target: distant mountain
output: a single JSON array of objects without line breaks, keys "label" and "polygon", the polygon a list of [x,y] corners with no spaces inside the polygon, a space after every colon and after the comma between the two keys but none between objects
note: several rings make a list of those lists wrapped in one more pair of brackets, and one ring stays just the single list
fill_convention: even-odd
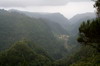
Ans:
[{"label": "distant mountain", "polygon": [[96,18],[96,17],[95,13],[85,13],[81,14],[78,14],[74,16],[70,19],[69,18],[70,25],[69,29],[66,31],[69,32],[70,36],[68,43],[70,44],[74,44],[72,45],[78,44],[77,40],[79,29],[79,27],[83,21],[91,20],[92,19]]},{"label": "distant mountain", "polygon": [[[67,35],[65,30],[57,23],[53,22],[49,20],[39,19],[34,18],[30,18],[30,17],[23,14],[21,14],[17,12],[11,12],[4,10],[0,10],[0,50],[3,50],[10,47],[11,45],[17,41],[25,39],[26,40],[28,40],[40,46],[46,50],[48,51],[46,52],[50,53],[48,54],[54,58],[58,59],[62,57],[63,57],[64,54],[67,53],[67,49],[64,46],[64,41],[63,41],[59,39],[58,41],[59,35]],[[65,50],[64,51],[64,52],[61,51]]]},{"label": "distant mountain", "polygon": [[56,23],[60,24],[62,28],[63,27],[64,29],[68,29],[69,25],[70,24],[68,19],[61,14],[59,13],[42,13],[34,12],[30,12],[20,11],[12,9],[13,10],[9,10],[9,11],[14,12],[15,11],[21,13],[23,13],[31,17],[36,18],[46,19]]},{"label": "distant mountain", "polygon": [[90,20],[96,18],[96,14],[94,13],[84,13],[82,14],[78,14],[73,17],[69,20],[71,25],[69,30],[72,31],[70,33],[74,35],[78,34],[78,29],[81,23],[84,21]]},{"label": "distant mountain", "polygon": [[96,14],[95,13],[87,12],[89,13],[78,14],[74,16],[69,20],[71,24],[74,24],[78,22],[86,21],[87,20],[96,18]]}]

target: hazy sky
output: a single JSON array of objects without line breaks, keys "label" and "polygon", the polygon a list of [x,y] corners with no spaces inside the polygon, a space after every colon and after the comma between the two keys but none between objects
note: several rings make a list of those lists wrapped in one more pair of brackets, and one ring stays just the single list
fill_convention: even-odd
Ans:
[{"label": "hazy sky", "polygon": [[21,7],[34,6],[56,6],[65,5],[69,2],[89,2],[91,0],[0,0],[0,6],[7,7],[13,7],[11,6],[16,7]]},{"label": "hazy sky", "polygon": [[49,13],[60,12],[61,13],[68,18],[70,18],[76,14],[78,14],[88,12],[94,12],[93,4],[95,4],[90,0],[0,0],[0,8],[10,9],[14,8],[12,9],[24,10],[24,11],[39,12],[51,12]]}]

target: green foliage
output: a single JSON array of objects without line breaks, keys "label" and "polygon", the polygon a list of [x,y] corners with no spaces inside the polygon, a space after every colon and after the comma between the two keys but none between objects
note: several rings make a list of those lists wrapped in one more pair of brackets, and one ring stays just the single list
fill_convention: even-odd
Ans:
[{"label": "green foliage", "polygon": [[42,54],[38,54],[37,51],[34,50],[30,48],[26,42],[22,41],[15,43],[12,47],[5,51],[0,53],[0,66],[47,66],[48,65],[49,66],[51,64],[51,60],[49,58]]},{"label": "green foliage", "polygon": [[[67,53],[67,51],[66,52],[62,52],[62,48],[65,48],[63,49],[68,50],[64,47],[64,42],[61,40],[57,40],[57,37],[55,37],[55,34],[59,35],[66,34],[66,30],[65,32],[64,29],[63,29],[57,24],[53,22],[51,22],[47,20],[39,19],[31,18],[23,14],[22,14],[15,12],[9,12],[5,10],[0,10],[0,50],[4,50],[8,48],[13,44],[18,41],[23,40],[23,39],[28,40],[38,45],[39,46],[40,46],[46,50],[49,54],[49,55],[55,59],[59,59],[62,58],[65,53]],[[56,57],[57,54],[59,54],[59,57]]]},{"label": "green foliage", "polygon": [[97,19],[90,21],[89,19],[87,22],[83,22],[79,28],[79,36],[77,40],[79,41],[77,42],[81,42],[79,43],[86,45],[87,47],[87,45],[91,46],[96,49],[96,54],[94,51],[93,53],[93,49],[91,53],[89,50],[91,49],[87,50],[86,48],[86,51],[89,51],[88,56],[85,52],[85,54],[82,53],[82,55],[86,55],[82,57],[84,58],[79,58],[81,59],[77,61],[72,64],[71,66],[100,66],[100,17],[99,19],[100,15],[100,0],[96,0],[95,3],[94,7],[98,10],[97,11],[98,18],[95,18]]},{"label": "green foliage", "polygon": [[86,58],[82,59],[79,61],[71,65],[72,66],[100,66],[100,54],[98,54],[98,55]]},{"label": "green foliage", "polygon": [[96,8],[98,17],[100,17],[100,0],[94,0],[95,2],[94,7]]},{"label": "green foliage", "polygon": [[[97,51],[93,48],[89,46],[82,46],[82,47],[78,49],[75,51],[74,52],[74,53],[68,55],[63,59],[59,60],[55,62],[55,65],[60,66],[69,66],[75,64],[73,63],[77,64],[76,63],[78,64],[79,60],[81,63],[81,60],[86,59],[90,57],[92,57],[98,55],[99,55]],[[92,60],[87,60],[89,61],[85,61],[88,62]],[[100,61],[98,60],[97,60],[98,62]],[[98,59],[100,59],[99,57]],[[80,64],[79,66],[81,66]],[[74,50],[75,50],[75,49],[74,48]]]},{"label": "green foliage", "polygon": [[85,22],[83,22],[79,29],[79,35],[78,42],[79,42],[83,44],[90,45],[95,48],[99,51],[100,49],[99,50],[100,46],[100,19],[96,19],[92,21],[87,20],[89,21]]},{"label": "green foliage", "polygon": [[[100,60],[100,54],[94,49],[95,48],[98,50],[100,47],[100,19],[96,19],[92,21],[88,20],[87,22],[83,22],[79,29],[79,36],[78,41],[81,43],[86,45],[86,46],[84,46],[80,49],[72,49],[77,51],[74,52],[73,50],[73,53],[69,53],[69,55],[65,54],[69,52],[67,50],[64,46],[64,41],[60,40],[57,39],[56,35],[61,35],[66,34],[66,30],[65,32],[60,26],[59,28],[59,24],[54,23],[47,20],[40,19],[36,19],[28,17],[22,14],[20,14],[16,12],[9,12],[4,10],[0,10],[0,46],[0,50],[2,50],[7,49],[4,51],[0,52],[0,66],[71,66],[99,66]],[[72,44],[78,43],[75,41],[74,41],[76,36],[72,36],[68,42]],[[61,60],[54,61],[54,59],[59,59]],[[66,55],[66,58],[62,59],[61,58],[65,57]],[[16,41],[18,41],[20,42],[15,43]],[[29,40],[30,41],[25,41],[25,40]],[[23,41],[19,41],[20,40],[24,40]],[[91,46],[93,47],[92,49],[90,46]],[[87,45],[91,45],[89,46],[87,46]],[[71,42],[72,40],[73,42]]]}]

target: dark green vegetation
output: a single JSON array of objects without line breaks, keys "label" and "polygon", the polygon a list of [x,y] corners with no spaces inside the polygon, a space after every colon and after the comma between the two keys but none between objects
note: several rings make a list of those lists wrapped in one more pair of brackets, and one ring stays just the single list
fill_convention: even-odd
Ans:
[{"label": "dark green vegetation", "polygon": [[100,17],[100,0],[92,0],[95,1],[94,7],[96,8],[97,12],[96,12],[98,17]]},{"label": "dark green vegetation", "polygon": [[47,23],[47,20],[39,19],[31,18],[27,16],[23,15],[25,14],[20,14],[16,12],[9,12],[5,10],[0,10],[0,50],[3,50],[9,48],[13,44],[18,41],[23,40],[27,40],[34,43],[34,44],[38,44],[36,45],[40,46],[46,50],[50,56],[56,59],[62,58],[64,54],[65,55],[67,51],[67,50],[64,46],[64,41],[57,38],[59,38],[58,34],[59,35],[67,35],[67,33],[60,25],[53,22],[48,21]]},{"label": "dark green vegetation", "polygon": [[[89,18],[93,20],[87,20],[87,17],[83,17],[81,18],[77,17],[74,19],[73,17],[72,21],[76,19],[76,22],[74,23],[68,24],[64,22],[65,21],[67,21],[63,16],[58,14],[59,13],[53,14],[45,14],[44,16],[41,14],[33,14],[28,12],[12,11],[0,10],[0,66],[100,66],[100,26],[99,9],[99,0],[97,0],[95,4],[97,11],[98,16],[95,20],[95,16]],[[77,36],[78,38],[78,42],[76,40]],[[82,23],[81,25],[81,21],[85,21]],[[36,17],[36,18],[34,17],[35,15]],[[60,21],[61,19],[62,23]],[[66,28],[65,26],[66,26],[68,27]],[[78,44],[79,41],[80,44]],[[59,18],[58,20],[56,19]],[[79,32],[78,30],[79,27]]]},{"label": "dark green vegetation", "polygon": [[90,21],[89,19],[86,23],[84,22],[83,22],[79,29],[79,33],[78,42],[79,42],[85,47],[84,51],[82,48],[82,51],[79,53],[77,53],[81,55],[79,55],[80,57],[79,59],[77,56],[78,60],[79,61],[75,61],[71,66],[100,66],[100,18],[97,18],[97,19]]},{"label": "dark green vegetation", "polygon": [[79,32],[78,42],[82,44],[82,47],[81,45],[79,49],[78,46],[75,48],[74,47],[75,52],[74,50],[73,53],[65,56],[67,57],[63,59],[55,62],[56,65],[59,66],[100,66],[100,18],[98,18],[94,20],[89,20],[86,22],[84,22],[80,25]]},{"label": "dark green vegetation", "polygon": [[[28,16],[32,18],[37,18],[37,19],[41,18],[46,20],[50,20],[51,21],[59,24],[60,26],[61,24],[61,28],[62,26],[65,30],[68,29],[69,24],[70,26],[69,20],[62,15],[63,14],[57,13],[43,13],[33,12],[35,13],[32,12],[20,11],[12,9],[8,11],[12,12],[16,12],[27,15]],[[67,29],[66,27],[67,25]]]},{"label": "dark green vegetation", "polygon": [[33,44],[26,41],[21,41],[19,42],[18,42],[13,45],[12,46],[12,47],[5,51],[0,53],[0,66],[48,66],[46,65],[50,66],[52,63],[51,64],[52,59],[50,59],[50,58],[44,50],[39,48],[40,47],[36,47],[34,44],[32,45]]},{"label": "dark green vegetation", "polygon": [[80,43],[92,46],[94,48],[96,48],[100,53],[100,19],[95,19],[97,20],[89,21],[89,19],[86,23],[84,22],[83,22],[79,29],[80,35],[78,39],[78,40]]},{"label": "dark green vegetation", "polygon": [[[77,40],[79,41],[77,42],[79,42],[83,45],[85,46],[85,50],[88,51],[88,56],[86,51],[84,54],[83,53],[84,51],[84,50],[80,53],[83,54],[83,56],[85,53],[85,56],[72,64],[71,66],[100,66],[100,0],[96,0],[95,3],[95,5],[94,5],[97,10],[97,15],[98,15],[96,19],[92,20],[88,20],[87,22],[83,22],[79,28],[79,36]],[[87,50],[86,47],[88,46],[89,46]],[[92,51],[89,51],[90,50]]]},{"label": "dark green vegetation", "polygon": [[[100,64],[99,62],[100,62],[100,54],[94,48],[91,48],[90,46],[84,46],[84,47],[80,47],[80,49],[77,49],[78,50],[73,52],[74,53],[67,56],[63,59],[62,60],[56,61],[56,64],[57,66],[86,66],[87,65],[87,66],[91,66],[92,64],[95,64],[95,65],[92,66],[96,66],[96,64],[99,64],[99,65],[97,65],[97,66],[99,66]],[[78,62],[80,62],[79,65]],[[80,63],[83,63],[80,65]],[[91,65],[88,65],[88,64],[91,64]],[[87,60],[87,59],[89,59]],[[76,48],[75,48],[76,49]],[[94,58],[95,57],[95,58]],[[97,58],[96,57],[97,57]],[[91,59],[90,58],[91,58]],[[95,58],[96,58],[96,59]],[[98,58],[98,59],[97,59]]]}]

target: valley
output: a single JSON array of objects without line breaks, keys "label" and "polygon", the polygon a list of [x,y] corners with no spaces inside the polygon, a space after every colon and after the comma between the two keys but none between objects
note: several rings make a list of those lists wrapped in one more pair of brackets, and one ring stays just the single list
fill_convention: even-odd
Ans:
[{"label": "valley", "polygon": [[[100,19],[95,20],[96,18],[95,14],[94,13],[90,13],[78,14],[73,17],[70,19],[68,19],[61,14],[59,13],[39,13],[15,10],[14,9],[8,10],[0,9],[0,66],[82,66],[89,66],[97,64],[97,66],[99,66],[100,64],[98,63],[100,60],[96,58],[100,58],[99,54],[96,50],[96,49],[87,45],[88,46],[83,46],[82,47],[81,42],[85,42],[84,38],[90,37],[88,41],[90,42],[94,41],[95,43],[92,44],[96,44],[100,43],[96,40],[98,39],[97,36],[99,36],[99,32],[95,31],[96,28],[93,26],[96,26],[100,25],[99,20]],[[80,32],[86,33],[86,37],[84,37],[84,35]],[[85,65],[86,60],[87,60],[90,62]],[[96,38],[92,39],[90,38],[94,38],[90,36],[92,35]],[[91,25],[94,30],[90,29],[91,27]],[[93,35],[95,34],[92,32],[94,32],[98,35]],[[91,63],[90,61],[91,59],[93,60]],[[92,21],[94,21],[93,23],[92,25]],[[86,32],[89,31],[91,31],[90,32]],[[88,33],[89,33],[91,34],[89,35]],[[87,21],[90,20],[89,22]],[[96,29],[98,30],[100,29]],[[96,23],[98,24],[95,24]],[[93,25],[94,24],[96,25]],[[99,28],[100,26],[98,27]],[[93,59],[94,57],[94,60]],[[79,65],[78,64],[79,62]]]}]

